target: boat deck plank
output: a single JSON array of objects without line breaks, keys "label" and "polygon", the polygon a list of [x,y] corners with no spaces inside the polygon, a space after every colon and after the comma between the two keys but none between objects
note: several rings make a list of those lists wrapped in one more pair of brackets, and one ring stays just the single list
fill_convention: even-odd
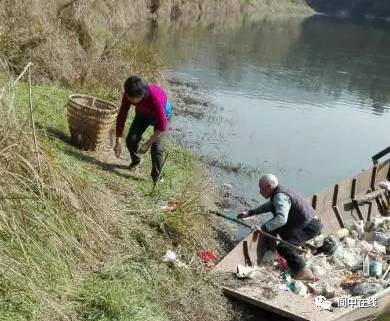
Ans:
[{"label": "boat deck plank", "polygon": [[223,287],[224,293],[228,295],[285,317],[298,321],[332,321],[340,317],[347,312],[354,310],[351,308],[335,309],[334,311],[323,310],[315,305],[314,299],[301,297],[288,291],[278,290],[276,297],[272,299],[268,299],[263,296],[263,290],[261,287],[249,285],[236,288]]},{"label": "boat deck plank", "polygon": [[364,320],[369,317],[370,321],[374,315],[377,315],[384,311],[388,311],[390,307],[390,287],[373,296],[377,298],[378,306],[369,308],[336,308],[332,311],[324,310],[316,306],[313,299],[301,297],[288,291],[278,290],[276,298],[270,299],[264,297],[262,288],[258,286],[245,285],[243,286],[234,288],[225,286],[223,290],[225,294],[258,307],[295,321],[347,321]]}]

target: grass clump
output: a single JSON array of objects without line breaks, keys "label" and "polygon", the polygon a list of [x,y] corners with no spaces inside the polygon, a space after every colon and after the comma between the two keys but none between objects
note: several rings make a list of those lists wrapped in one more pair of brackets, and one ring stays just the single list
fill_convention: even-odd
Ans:
[{"label": "grass clump", "polygon": [[127,29],[140,15],[128,9],[128,1],[111,2],[107,1],[73,0],[67,1],[57,0],[53,1],[31,0],[5,0],[0,3],[0,58],[7,61],[12,74],[19,74],[30,60],[36,66],[34,78],[37,83],[59,84],[67,87],[72,86],[84,87],[88,90],[97,86],[103,91],[108,87],[118,90],[122,85],[122,80],[130,74],[141,74],[150,81],[156,81],[162,76],[160,72],[162,64],[155,53],[140,42],[135,40]]},{"label": "grass clump", "polygon": [[[150,48],[130,40],[126,32],[117,37],[118,25],[108,25],[103,12],[110,13],[126,4],[119,1],[110,7],[109,2],[84,0],[43,2],[39,0],[7,1],[0,3],[0,276],[0,320],[105,320],[206,320],[228,320],[231,316],[229,308],[216,283],[198,259],[197,254],[203,249],[219,251],[216,229],[206,210],[212,189],[200,166],[189,153],[168,143],[170,154],[164,173],[165,183],[158,186],[156,193],[150,195],[152,185],[149,179],[150,161],[147,157],[139,176],[133,176],[116,166],[118,162],[127,162],[112,159],[113,152],[104,150],[100,153],[85,153],[71,147],[66,115],[66,103],[71,90],[118,102],[123,80],[130,74],[140,74],[149,81],[160,82],[164,79],[161,73],[162,62]],[[28,61],[33,61],[33,106],[39,150],[37,156],[32,137],[27,84],[20,82],[15,86],[13,82]],[[179,269],[162,262],[161,258],[168,249],[174,249],[189,269]],[[174,211],[167,213],[160,208],[169,201],[178,201],[181,205]],[[123,27],[127,22],[124,16],[117,16]]]}]

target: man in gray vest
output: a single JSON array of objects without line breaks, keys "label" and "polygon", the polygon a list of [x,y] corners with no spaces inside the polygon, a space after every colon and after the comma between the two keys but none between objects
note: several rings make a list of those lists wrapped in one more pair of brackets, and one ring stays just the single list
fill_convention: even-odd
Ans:
[{"label": "man in gray vest", "polygon": [[[272,212],[273,218],[261,226],[256,228],[274,235],[278,234],[284,240],[296,246],[298,246],[321,233],[322,225],[310,203],[302,196],[295,192],[279,185],[277,177],[271,174],[268,174],[261,177],[259,181],[260,194],[265,198],[270,200],[257,208],[239,213],[236,217],[239,219],[267,212]],[[308,280],[314,279],[312,272],[306,267],[303,258],[301,258],[297,250],[287,245],[280,243],[277,247],[278,252],[287,262],[288,266],[292,272],[295,279]]]}]

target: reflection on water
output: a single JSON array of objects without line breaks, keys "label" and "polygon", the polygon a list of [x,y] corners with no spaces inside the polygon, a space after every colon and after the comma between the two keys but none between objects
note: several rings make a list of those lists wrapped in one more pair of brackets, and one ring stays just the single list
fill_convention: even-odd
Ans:
[{"label": "reflection on water", "polygon": [[[243,22],[237,27],[219,31],[209,28],[193,28],[156,26],[148,39],[164,58],[173,76],[185,80],[192,79],[197,81],[219,108],[213,112],[212,118],[199,121],[181,116],[176,118],[175,125],[187,134],[182,142],[199,153],[234,164],[242,164],[249,168],[275,173],[281,177],[282,182],[308,194],[319,190],[370,165],[370,156],[389,144],[387,137],[390,118],[390,36],[389,26],[370,24],[360,25],[348,21],[316,16],[305,20],[293,19],[264,20],[256,22]],[[252,198],[257,198],[256,177],[216,170],[219,180],[232,182],[239,192]]]},{"label": "reflection on water", "polygon": [[313,17],[306,20],[302,25],[302,32],[299,40],[291,51],[287,68],[291,70],[305,70],[306,77],[300,82],[303,87],[317,92],[328,91],[338,100],[345,90],[357,98],[352,107],[371,108],[374,113],[383,114],[390,101],[390,85],[389,81],[390,55],[390,37],[389,26],[383,25],[384,29],[377,25],[357,25],[350,22],[323,17]]}]

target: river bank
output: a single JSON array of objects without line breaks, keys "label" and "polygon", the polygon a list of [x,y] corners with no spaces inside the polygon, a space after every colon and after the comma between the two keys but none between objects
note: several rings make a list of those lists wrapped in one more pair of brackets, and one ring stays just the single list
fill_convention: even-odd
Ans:
[{"label": "river bank", "polygon": [[[140,44],[128,43],[112,30],[125,21],[121,15],[107,30],[105,24],[97,25],[108,11],[85,12],[90,6],[79,6],[81,2],[74,1],[60,8],[38,1],[31,1],[31,10],[24,10],[26,3],[2,3],[1,47],[2,89],[1,108],[2,112],[1,131],[8,135],[28,120],[28,88],[23,84],[14,88],[8,86],[29,61],[33,62],[32,78],[35,85],[32,90],[38,141],[42,160],[35,160],[35,151],[29,148],[29,130],[22,140],[2,140],[2,195],[13,197],[0,207],[4,216],[1,239],[4,251],[0,254],[2,262],[10,262],[2,272],[3,291],[0,299],[6,303],[0,310],[2,320],[141,320],[234,320],[234,308],[220,293],[218,285],[198,256],[202,251],[212,251],[219,257],[224,253],[218,242],[222,224],[208,215],[213,189],[200,164],[191,154],[174,145],[170,145],[170,158],[165,173],[165,185],[159,186],[157,195],[149,196],[151,186],[148,173],[149,159],[138,175],[131,175],[126,170],[128,158],[119,161],[113,158],[112,150],[108,148],[99,153],[82,153],[70,145],[66,120],[66,100],[71,91],[81,92],[116,101],[124,79],[131,73],[137,73],[151,81],[162,81],[162,64],[155,52]],[[189,269],[179,268],[163,262],[162,258],[167,250],[174,250]],[[162,207],[171,201],[179,201],[180,207],[167,214]],[[15,147],[27,163],[16,161]],[[26,179],[9,184],[14,177],[22,176]],[[22,200],[28,190],[28,202]],[[44,166],[45,172],[41,175],[40,166]],[[28,26],[22,21],[31,21]],[[17,245],[12,241],[17,236]]]},{"label": "river bank", "polygon": [[[164,174],[164,182],[158,186],[156,193],[149,195],[152,185],[149,177],[150,161],[147,156],[140,171],[132,174],[126,168],[130,160],[126,154],[121,160],[116,159],[108,143],[98,152],[82,152],[70,145],[66,116],[66,103],[70,90],[52,86],[34,86],[32,90],[40,161],[36,157],[34,149],[29,147],[30,129],[17,139],[2,140],[1,194],[8,199],[0,205],[3,215],[1,240],[3,249],[0,256],[6,266],[2,271],[1,280],[4,288],[0,299],[8,303],[0,309],[1,320],[106,320],[218,320],[234,320],[235,310],[221,294],[217,283],[198,255],[203,251],[210,251],[221,257],[224,253],[218,241],[223,223],[210,216],[207,209],[213,206],[214,189],[200,165],[191,154],[169,143],[170,156]],[[28,103],[28,87],[22,84],[11,91],[4,92],[0,104],[3,115],[0,127],[4,137],[15,131],[29,118]],[[168,250],[173,250],[187,267],[180,267],[164,262],[162,258]],[[175,210],[163,210],[170,201],[179,204]],[[10,111],[11,103],[17,115]],[[11,240],[18,237],[16,244]]]},{"label": "river bank", "polygon": [[63,86],[100,86],[104,88],[109,84],[119,89],[121,84],[117,79],[123,79],[127,73],[141,73],[151,81],[156,81],[162,76],[155,71],[162,65],[155,53],[134,41],[140,29],[162,22],[185,26],[203,25],[218,26],[253,15],[276,12],[290,14],[294,13],[310,15],[314,12],[306,5],[304,0],[275,1],[270,2],[261,0],[247,1],[241,0],[215,1],[201,0],[181,2],[173,1],[132,1],[130,10],[128,2],[124,0],[112,2],[102,0],[91,2],[87,0],[72,0],[68,2],[56,1],[48,3],[40,0],[4,1],[0,4],[0,56],[7,61],[13,72],[18,73],[31,60],[35,65],[35,80],[41,83],[57,83]]},{"label": "river bank", "polygon": [[[218,120],[214,117],[218,108],[199,83],[192,81],[185,81],[180,79],[167,77],[167,81],[172,99],[174,103],[174,113],[175,117],[184,118],[195,121],[206,121],[211,124],[212,122],[218,127]],[[180,120],[173,119],[172,128],[170,135],[172,141],[184,148],[192,151],[197,159],[212,172],[218,170],[230,173],[250,176],[251,177],[259,177],[262,173],[261,169],[251,168],[246,166],[241,163],[232,163],[222,159],[217,159],[210,155],[200,155],[195,152],[203,144],[210,140],[210,137],[203,137],[196,140],[195,144],[187,145],[185,136],[191,135],[196,136],[189,128],[186,132],[181,126],[175,126]],[[248,199],[243,195],[239,195],[231,186],[228,182],[214,182],[218,191],[216,202],[219,207],[227,211],[235,211],[243,207],[249,207],[257,201],[253,199]]]},{"label": "river bank", "polygon": [[[210,184],[210,172],[206,174],[199,160],[233,176],[222,181],[244,186],[257,194],[256,181],[261,170],[270,170],[271,160],[280,159],[280,155],[268,155],[268,163],[259,158],[247,165],[241,163],[250,153],[243,152],[235,159],[230,159],[224,154],[196,157],[184,149],[189,129],[197,132],[194,123],[176,135],[183,145],[171,144],[165,184],[161,185],[157,195],[150,198],[149,161],[138,175],[129,174],[126,169],[129,159],[116,160],[108,146],[101,154],[83,153],[69,145],[65,106],[69,92],[83,92],[118,103],[124,79],[131,73],[140,74],[150,81],[169,86],[179,96],[176,119],[202,120],[229,102],[245,107],[250,120],[262,121],[252,106],[253,99],[241,103],[237,98],[243,88],[225,88],[217,93],[234,93],[221,103],[203,93],[203,86],[216,93],[214,85],[226,82],[238,86],[241,79],[263,64],[271,64],[275,69],[262,69],[260,74],[268,76],[265,88],[252,87],[261,83],[255,77],[244,85],[253,92],[275,88],[264,103],[271,101],[285,109],[280,93],[290,92],[289,87],[276,88],[274,75],[293,81],[305,89],[315,87],[316,94],[306,99],[312,103],[320,91],[319,82],[310,77],[302,78],[304,69],[318,78],[306,57],[318,58],[314,69],[320,69],[327,57],[338,59],[331,51],[332,41],[349,44],[337,29],[328,36],[326,46],[319,46],[323,39],[316,32],[320,29],[315,21],[307,21],[302,25],[288,21],[272,23],[269,18],[254,24],[249,17],[243,29],[236,24],[250,16],[253,1],[248,1],[248,17],[236,7],[239,1],[226,2],[224,7],[217,1],[196,7],[197,1],[185,8],[168,1],[152,13],[148,3],[137,1],[129,11],[125,1],[118,1],[113,5],[108,2],[71,1],[62,8],[38,1],[29,1],[31,10],[26,10],[24,2],[5,2],[1,3],[1,65],[15,77],[27,61],[33,61],[34,101],[39,129],[39,141],[46,156],[63,175],[59,180],[37,175],[39,170],[27,131],[25,140],[18,142],[4,140],[7,144],[2,152],[14,151],[14,142],[32,164],[15,168],[14,154],[8,154],[1,166],[19,176],[30,172],[26,183],[35,199],[31,202],[19,201],[25,194],[18,191],[3,210],[7,217],[14,218],[13,213],[21,213],[12,221],[4,221],[7,226],[3,239],[2,261],[15,269],[5,269],[2,316],[4,320],[147,320],[236,320],[251,315],[252,320],[258,318],[258,312],[249,313],[221,295],[218,285],[198,257],[199,251],[210,250],[223,257],[224,251],[219,242],[223,223],[209,216],[205,209],[214,205],[216,188]],[[217,74],[226,77],[219,81],[210,73],[201,78],[197,85],[168,77],[164,70],[173,66],[160,53],[167,48],[175,55],[175,66],[188,59],[188,52],[202,54],[204,34],[210,36],[207,45],[211,50],[194,64],[212,70],[214,44],[218,43],[226,49],[215,56]],[[331,61],[326,71],[328,92],[342,85],[351,74],[351,88],[356,91],[363,87],[352,75],[367,74],[358,68],[361,62],[346,70]],[[213,150],[222,151],[222,143],[214,138],[230,139],[234,123],[216,115],[211,124],[225,123],[230,128],[226,137],[217,130],[191,146],[198,150],[211,140]],[[16,93],[15,111],[23,111],[22,124],[28,119],[27,87],[21,86]],[[174,249],[190,269],[179,269],[161,261],[167,249]],[[386,113],[386,97],[374,87],[369,91],[375,113]],[[237,194],[238,199],[219,199],[222,208],[247,207]],[[299,75],[296,79],[285,73],[297,56],[304,56],[298,67]],[[178,210],[167,214],[161,207],[179,199],[184,205]],[[162,34],[172,37],[159,48],[151,45]],[[35,201],[40,181],[45,181],[44,199]],[[267,146],[237,137],[240,146]],[[135,39],[145,24],[147,32],[147,43]],[[273,0],[274,9],[269,9],[271,18],[285,7]],[[230,68],[242,61],[251,68],[231,72]],[[301,55],[300,47],[325,51],[325,58],[312,50]],[[187,36],[186,51],[180,52],[177,44]],[[212,38],[222,30],[234,38]],[[290,159],[288,165],[276,164],[288,172],[295,159]],[[291,176],[295,179],[302,171],[299,163]],[[386,43],[382,37],[372,37],[367,32],[367,39]],[[9,121],[8,131],[12,133],[19,124]],[[250,179],[249,183],[232,175],[239,174]],[[316,38],[319,44],[310,48],[311,38]],[[342,65],[347,67],[350,56],[346,55]],[[201,30],[186,31],[200,24]],[[321,116],[321,121],[331,123],[331,119]],[[291,112],[285,127],[294,119]],[[311,123],[302,118],[297,120],[301,124]],[[272,107],[264,110],[272,117]],[[77,203],[89,205],[80,210]],[[267,129],[267,124],[261,123],[263,131]],[[348,164],[349,169],[356,171],[355,166]],[[227,155],[236,149],[233,144]],[[167,27],[161,25],[163,21],[169,22]],[[308,110],[305,98],[302,105]],[[205,193],[212,198],[204,200]],[[306,176],[297,183],[307,181]],[[290,1],[300,6],[302,2]],[[257,137],[251,132],[249,138]],[[378,69],[387,70],[378,64]]]}]

